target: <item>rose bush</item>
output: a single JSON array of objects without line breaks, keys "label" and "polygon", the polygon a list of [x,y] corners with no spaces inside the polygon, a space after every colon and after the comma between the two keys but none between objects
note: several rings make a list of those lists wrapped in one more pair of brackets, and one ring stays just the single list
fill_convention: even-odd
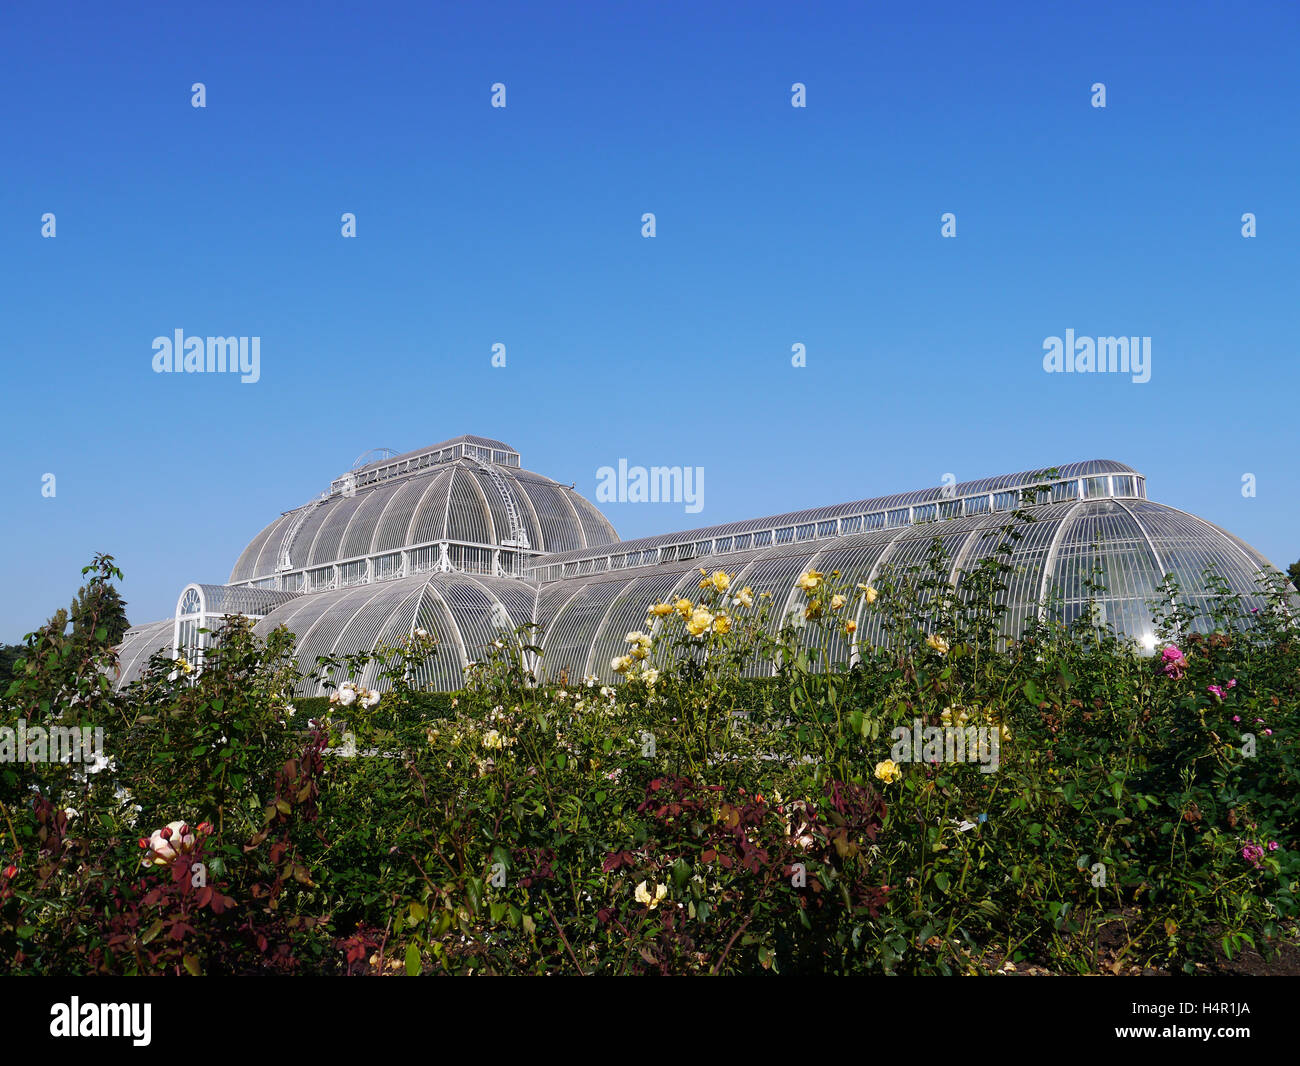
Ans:
[{"label": "rose bush", "polygon": [[[0,703],[3,725],[16,721],[103,725],[111,758],[95,772],[69,764],[0,764],[0,973],[978,973],[1023,958],[1075,973],[1137,965],[1192,971],[1251,944],[1267,954],[1295,931],[1298,908],[1300,644],[1285,585],[1266,577],[1268,610],[1251,613],[1210,573],[1208,609],[1162,588],[1154,659],[1083,614],[1068,626],[1049,611],[1008,642],[997,599],[1010,573],[1004,550],[971,564],[955,588],[938,538],[924,561],[871,577],[807,570],[790,604],[779,606],[723,569],[702,570],[695,594],[653,605],[611,665],[619,682],[551,676],[531,626],[486,645],[457,694],[428,694],[412,680],[439,646],[424,631],[370,654],[296,664],[286,632],[258,641],[242,619],[229,619],[191,670],[161,656],[135,685],[116,692],[114,654],[103,636],[73,654],[61,633],[39,631]],[[996,740],[997,762],[895,750],[897,730]],[[857,608],[878,613],[889,643],[857,647],[852,663],[827,658],[855,637]],[[101,557],[93,581],[121,576]],[[353,681],[373,666],[374,690]]]}]

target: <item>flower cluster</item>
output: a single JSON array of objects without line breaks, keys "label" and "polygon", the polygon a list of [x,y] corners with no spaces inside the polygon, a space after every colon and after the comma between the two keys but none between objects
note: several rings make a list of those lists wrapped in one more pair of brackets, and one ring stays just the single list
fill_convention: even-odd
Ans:
[{"label": "flower cluster", "polygon": [[1188,668],[1188,664],[1183,652],[1176,645],[1170,645],[1162,650],[1162,671],[1173,680],[1178,680],[1182,678]]},{"label": "flower cluster", "polygon": [[1222,703],[1226,696],[1226,691],[1235,688],[1237,683],[1235,678],[1228,680],[1225,686],[1221,686],[1214,684],[1208,685],[1206,691],[1217,703]]},{"label": "flower cluster", "polygon": [[[721,600],[711,607],[704,602],[696,603],[684,597],[672,602],[658,602],[648,609],[647,623],[676,614],[682,619],[689,636],[700,638],[710,634],[725,635],[731,632],[734,624],[732,616],[726,611],[727,597],[724,595],[731,585],[733,577],[720,569],[711,575],[701,567],[699,588],[718,594]],[[746,587],[729,600],[731,604],[737,606],[752,607],[755,598],[751,588]],[[634,650],[631,657],[626,656],[615,659],[611,665],[616,672],[625,672],[631,664],[628,658],[645,658]],[[628,634],[627,640],[631,643],[634,636],[644,637],[647,652],[650,638],[639,634]]]},{"label": "flower cluster", "polygon": [[713,589],[720,593],[724,592],[729,588],[732,578],[727,574],[720,570],[714,572],[710,577],[705,569],[700,569],[701,579],[698,586],[702,589]]},{"label": "flower cluster", "polygon": [[648,881],[642,881],[635,888],[634,895],[635,900],[653,910],[660,904],[667,895],[669,889],[663,884],[656,884],[652,893],[648,886]]},{"label": "flower cluster", "polygon": [[169,865],[181,855],[191,854],[195,849],[199,840],[211,834],[213,827],[206,821],[201,823],[192,831],[186,822],[174,821],[161,829],[153,832],[149,838],[140,838],[138,842],[140,847],[148,852],[142,864],[147,867]]},{"label": "flower cluster", "polygon": [[438,643],[436,636],[431,635],[428,630],[421,628],[416,628],[413,633],[407,636],[404,642],[409,650],[419,649],[427,651],[432,650]]},{"label": "flower cluster", "polygon": [[367,709],[376,706],[380,700],[380,694],[349,681],[339,686],[330,696],[330,703],[336,703],[344,708],[356,703]]},{"label": "flower cluster", "polygon": [[946,655],[950,650],[950,645],[948,641],[942,637],[936,634],[932,634],[927,637],[926,645],[940,654],[942,656]]},{"label": "flower cluster", "polygon": [[874,770],[874,775],[880,780],[887,784],[891,784],[902,776],[902,771],[898,764],[891,759],[886,759],[876,764]]},{"label": "flower cluster", "polygon": [[[841,592],[832,592],[827,588],[826,574],[811,568],[798,577],[796,586],[803,591],[808,601],[801,612],[795,611],[790,620],[797,628],[805,621],[820,618],[828,606],[832,612],[841,612],[849,602],[849,597]],[[874,603],[879,594],[875,588],[860,582],[855,588],[868,605]],[[853,618],[845,618],[840,624],[840,629],[844,636],[850,637],[858,630],[858,623]],[[840,571],[832,571],[831,578],[840,578]]]},{"label": "flower cluster", "polygon": [[[1255,844],[1248,844],[1243,847],[1241,852],[1242,858],[1248,862],[1253,866],[1258,867],[1266,852],[1263,846]],[[1277,851],[1279,847],[1278,841],[1270,841],[1267,846],[1267,851]]]},{"label": "flower cluster", "polygon": [[484,733],[481,743],[483,747],[492,750],[501,750],[514,744],[515,738],[506,736],[496,729],[491,729]]},{"label": "flower cluster", "polygon": [[949,706],[940,713],[940,720],[943,726],[960,728],[965,726],[970,716],[968,710],[959,706]]}]

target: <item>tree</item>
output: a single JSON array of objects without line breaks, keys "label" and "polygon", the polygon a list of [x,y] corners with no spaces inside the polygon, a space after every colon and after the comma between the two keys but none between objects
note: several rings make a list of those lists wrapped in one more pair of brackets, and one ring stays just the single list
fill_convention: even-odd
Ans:
[{"label": "tree", "polygon": [[73,625],[72,638],[80,643],[94,640],[94,630],[100,626],[107,628],[106,640],[109,645],[117,645],[130,625],[125,610],[126,604],[114,586],[105,582],[80,588],[67,614]]},{"label": "tree", "polygon": [[3,695],[14,675],[14,665],[19,658],[25,658],[26,652],[26,645],[0,645],[0,696]]},{"label": "tree", "polygon": [[1298,589],[1300,589],[1300,560],[1289,566],[1287,573],[1292,584]]},{"label": "tree", "polygon": [[[15,677],[14,665],[19,658],[30,658],[33,648],[39,646],[43,639],[66,638],[71,644],[84,650],[92,647],[118,645],[130,625],[125,610],[126,604],[115,587],[102,578],[79,588],[69,608],[59,608],[35,634],[29,634],[27,644],[0,645],[0,697]],[[106,630],[103,640],[95,639],[95,630],[101,626]],[[103,557],[105,566],[111,568],[112,557]],[[67,633],[69,621],[73,624],[71,634]]]}]

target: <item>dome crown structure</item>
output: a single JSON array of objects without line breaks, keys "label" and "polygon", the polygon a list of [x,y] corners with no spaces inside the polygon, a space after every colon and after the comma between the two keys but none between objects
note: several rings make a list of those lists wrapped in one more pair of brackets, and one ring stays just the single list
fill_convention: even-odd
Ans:
[{"label": "dome crown structure", "polygon": [[521,468],[519,453],[500,440],[464,435],[415,451],[375,459],[337,477],[319,498],[285,513],[261,531],[240,554],[228,582],[298,592],[314,592],[429,570],[452,570],[489,575],[515,574],[533,557],[616,543],[617,533],[596,507],[571,488]]}]

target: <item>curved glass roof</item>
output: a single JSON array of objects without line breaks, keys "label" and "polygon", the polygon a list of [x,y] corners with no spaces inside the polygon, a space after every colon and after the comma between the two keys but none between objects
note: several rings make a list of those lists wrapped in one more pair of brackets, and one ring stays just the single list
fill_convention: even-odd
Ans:
[{"label": "curved glass roof", "polygon": [[[618,539],[613,527],[597,508],[571,488],[529,471],[458,456],[411,471],[402,471],[371,485],[334,492],[281,516],[258,534],[240,556],[230,575],[231,584],[272,577],[278,572],[313,568],[384,552],[445,541],[491,546],[504,546],[533,553],[565,552],[610,544]],[[389,466],[398,460],[382,460]]]},{"label": "curved glass roof", "polygon": [[[987,513],[942,522],[871,531],[811,542],[774,544],[716,560],[698,559],[587,576],[536,586],[516,579],[437,573],[301,597],[275,609],[254,626],[262,637],[281,623],[296,634],[300,666],[311,666],[319,655],[352,653],[395,642],[421,627],[438,637],[440,650],[423,681],[446,691],[461,686],[465,664],[480,657],[485,646],[527,621],[541,624],[542,672],[554,681],[565,675],[571,682],[592,674],[612,682],[611,659],[625,653],[625,633],[647,626],[647,610],[655,602],[698,595],[699,565],[712,562],[733,574],[733,588],[750,586],[757,597],[766,592],[782,612],[803,604],[795,582],[806,569],[838,570],[847,583],[879,581],[883,568],[921,565],[935,536],[944,542],[950,561],[947,579],[959,583],[963,569],[1004,541],[1005,514]],[[1201,572],[1212,565],[1249,607],[1263,605],[1256,573],[1274,570],[1263,556],[1217,526],[1172,508],[1141,499],[1088,499],[1047,504],[1037,509],[1008,558],[1013,570],[1005,594],[1004,636],[1016,637],[1034,615],[1072,621],[1088,607],[1088,582],[1096,570],[1106,590],[1094,596],[1109,624],[1137,641],[1153,640],[1154,628],[1149,603],[1165,573],[1175,573],[1183,589],[1181,599],[1203,613],[1210,607]],[[859,601],[855,606],[858,639],[874,645],[887,640],[878,615]],[[823,639],[830,662],[851,663],[857,655],[838,629]],[[751,674],[771,673],[772,663],[755,663]],[[358,681],[377,686],[371,667]]]},{"label": "curved glass roof", "polygon": [[[516,628],[534,620],[537,590],[518,579],[438,573],[304,596],[273,611],[255,624],[254,632],[263,638],[281,624],[295,634],[300,668],[311,669],[319,656],[348,654],[385,644],[392,646],[423,628],[438,640],[438,650],[420,681],[444,691],[462,687],[466,664],[482,657],[485,647],[496,640],[510,638]],[[371,687],[380,687],[375,664],[371,663],[356,681]]]},{"label": "curved glass roof", "polygon": [[[699,567],[722,568],[785,611],[802,603],[795,581],[805,569],[838,570],[848,583],[879,581],[884,569],[920,565],[937,536],[949,552],[947,579],[959,585],[966,566],[996,549],[1022,489],[1046,486],[1010,552],[1002,635],[1015,638],[1033,617],[1072,621],[1089,607],[1089,580],[1096,571],[1105,590],[1093,598],[1117,632],[1147,644],[1155,639],[1150,604],[1165,573],[1174,574],[1203,627],[1210,604],[1202,572],[1212,566],[1248,606],[1264,606],[1256,575],[1278,572],[1252,547],[1207,521],[1146,499],[1143,475],[1121,462],[1095,460],[1024,472],[622,542],[596,508],[571,489],[517,467],[517,453],[490,438],[461,437],[414,452],[377,459],[340,479],[318,500],[281,516],[255,538],[238,560],[229,586],[189,585],[182,592],[179,623],[167,620],[128,630],[119,650],[123,685],[138,676],[152,652],[172,646],[174,625],[188,626],[197,614],[248,614],[261,636],[282,624],[295,634],[300,667],[310,670],[318,656],[358,653],[426,629],[438,639],[439,652],[420,681],[444,691],[461,687],[465,665],[481,656],[486,645],[528,622],[541,625],[542,670],[550,679],[614,678],[609,661],[625,652],[625,633],[647,626],[647,608],[658,601],[697,595]],[[857,603],[857,640],[870,645],[886,641],[878,614]],[[837,629],[823,638],[829,662],[851,663],[858,654]],[[296,571],[304,580],[282,591],[233,585]],[[491,576],[507,553],[525,561],[527,577]],[[373,666],[358,681],[378,688]],[[755,663],[752,673],[769,673],[772,663]]]},{"label": "curved glass roof", "polygon": [[[920,504],[946,502],[1002,491],[1019,490],[1063,480],[1111,474],[1131,475],[1136,479],[1143,478],[1140,473],[1127,465],[1113,460],[1089,460],[1060,466],[978,479],[949,486],[939,486],[816,508],[618,542],[619,553],[786,526],[794,526],[852,515],[887,512]],[[538,561],[541,566],[603,554],[597,551],[576,551]],[[1056,469],[1055,478],[1046,478],[1045,470]],[[1139,483],[1134,491],[1142,492]]]},{"label": "curved glass roof", "polygon": [[152,656],[159,651],[170,653],[173,645],[175,622],[172,618],[131,627],[127,630],[117,648],[119,673],[118,686],[122,687],[138,679]]},{"label": "curved glass roof", "polygon": [[[1264,606],[1255,575],[1274,569],[1262,555],[1209,522],[1148,500],[1071,500],[1039,507],[1008,558],[1014,570],[1002,599],[1007,606],[1002,635],[1016,637],[1034,614],[1071,621],[1088,607],[1086,581],[1098,567],[1106,591],[1095,596],[1109,623],[1119,632],[1139,641],[1153,639],[1154,627],[1148,603],[1166,572],[1174,572],[1183,591],[1180,599],[1202,613],[1210,608],[1201,571],[1211,565],[1250,606]],[[553,679],[563,669],[571,679],[593,674],[612,681],[611,659],[625,653],[624,637],[629,630],[646,627],[646,611],[655,602],[698,595],[699,567],[721,568],[733,575],[733,588],[750,586],[757,597],[766,592],[784,610],[802,603],[795,582],[807,569],[838,570],[848,583],[877,581],[883,568],[921,565],[935,536],[944,542],[950,561],[948,580],[956,582],[965,565],[991,553],[1004,539],[1005,514],[988,514],[832,538],[822,542],[790,542],[717,559],[706,558],[565,580],[542,586],[537,603],[544,668]],[[873,645],[886,641],[879,615],[858,602],[856,639]],[[832,662],[850,663],[855,656],[846,639],[836,630],[826,650]],[[773,664],[755,664],[753,674],[770,673]]]},{"label": "curved glass roof", "polygon": [[[201,584],[187,585],[178,602],[178,614],[193,613],[204,613],[208,615],[242,615],[252,617],[263,616],[278,606],[296,598],[298,593],[242,586]],[[185,596],[189,590],[197,590],[199,594],[197,598]],[[194,608],[188,611],[181,608],[188,603]]]}]

